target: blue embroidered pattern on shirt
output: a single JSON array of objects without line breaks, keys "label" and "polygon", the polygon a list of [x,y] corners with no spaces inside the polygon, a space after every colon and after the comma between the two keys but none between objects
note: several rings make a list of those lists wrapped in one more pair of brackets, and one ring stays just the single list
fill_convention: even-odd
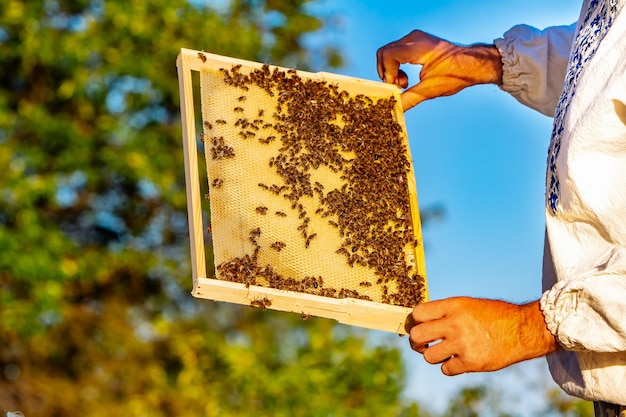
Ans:
[{"label": "blue embroidered pattern on shirt", "polygon": [[618,0],[610,0],[606,1],[592,0],[590,4],[574,41],[575,47],[570,57],[562,93],[556,108],[553,127],[547,161],[546,192],[547,205],[554,215],[559,204],[560,192],[560,185],[556,162],[561,146],[562,135],[564,128],[564,120],[571,101],[575,94],[579,76],[586,64],[594,55],[601,41],[612,24],[616,14]]}]

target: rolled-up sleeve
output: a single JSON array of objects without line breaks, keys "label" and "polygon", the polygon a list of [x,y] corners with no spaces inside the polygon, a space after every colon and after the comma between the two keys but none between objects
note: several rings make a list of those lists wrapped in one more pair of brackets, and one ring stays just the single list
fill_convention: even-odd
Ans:
[{"label": "rolled-up sleeve", "polygon": [[503,68],[503,83],[501,88],[510,94],[523,104],[540,112],[550,117],[554,116],[555,109],[562,89],[576,25],[566,26],[555,26],[540,30],[527,25],[521,25],[515,26],[506,32],[503,37],[495,40],[494,44],[498,49],[502,58]]},{"label": "rolled-up sleeve", "polygon": [[626,297],[626,257],[621,249],[611,257],[612,271],[605,271],[571,280],[557,282],[554,287],[544,293],[541,300],[541,305],[548,328],[556,336],[563,347],[569,350],[603,352],[626,352],[626,305],[624,301]]}]

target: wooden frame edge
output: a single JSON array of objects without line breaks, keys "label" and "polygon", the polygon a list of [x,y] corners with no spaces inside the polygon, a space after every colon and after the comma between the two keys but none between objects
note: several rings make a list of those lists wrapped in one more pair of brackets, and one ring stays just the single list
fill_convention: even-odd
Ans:
[{"label": "wooden frame edge", "polygon": [[265,287],[255,286],[247,287],[243,284],[209,278],[200,277],[192,293],[194,297],[245,305],[250,305],[254,302],[266,299],[271,302],[266,308],[275,310],[291,312],[336,320],[340,323],[354,326],[406,335],[405,322],[412,309],[407,307],[403,307],[350,298],[337,298],[325,297],[304,293],[297,293]]}]

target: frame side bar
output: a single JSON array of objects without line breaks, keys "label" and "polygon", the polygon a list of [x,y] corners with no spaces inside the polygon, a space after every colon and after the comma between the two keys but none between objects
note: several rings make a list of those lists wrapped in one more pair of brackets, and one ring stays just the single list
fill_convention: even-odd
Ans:
[{"label": "frame side bar", "polygon": [[190,224],[189,231],[193,281],[194,288],[198,286],[198,277],[206,277],[206,265],[201,204],[196,136],[192,80],[191,69],[186,58],[180,53],[177,59],[177,67],[179,84],[182,132],[186,186],[188,220]]}]

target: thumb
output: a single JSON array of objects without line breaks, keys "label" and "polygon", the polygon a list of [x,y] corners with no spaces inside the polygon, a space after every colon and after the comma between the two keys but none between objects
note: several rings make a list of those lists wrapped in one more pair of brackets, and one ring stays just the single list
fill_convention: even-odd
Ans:
[{"label": "thumb", "polygon": [[410,109],[414,107],[426,99],[423,95],[419,93],[417,86],[403,92],[401,96],[402,105],[405,112]]},{"label": "thumb", "polygon": [[449,76],[439,76],[437,77],[422,77],[418,83],[403,92],[402,99],[403,107],[405,111],[428,99],[452,95],[457,93],[469,85],[462,78]]},{"label": "thumb", "polygon": [[414,85],[404,91],[401,97],[403,108],[405,112],[415,106],[426,100],[445,95],[440,91],[437,84],[437,80],[432,80],[427,78],[423,78]]}]

